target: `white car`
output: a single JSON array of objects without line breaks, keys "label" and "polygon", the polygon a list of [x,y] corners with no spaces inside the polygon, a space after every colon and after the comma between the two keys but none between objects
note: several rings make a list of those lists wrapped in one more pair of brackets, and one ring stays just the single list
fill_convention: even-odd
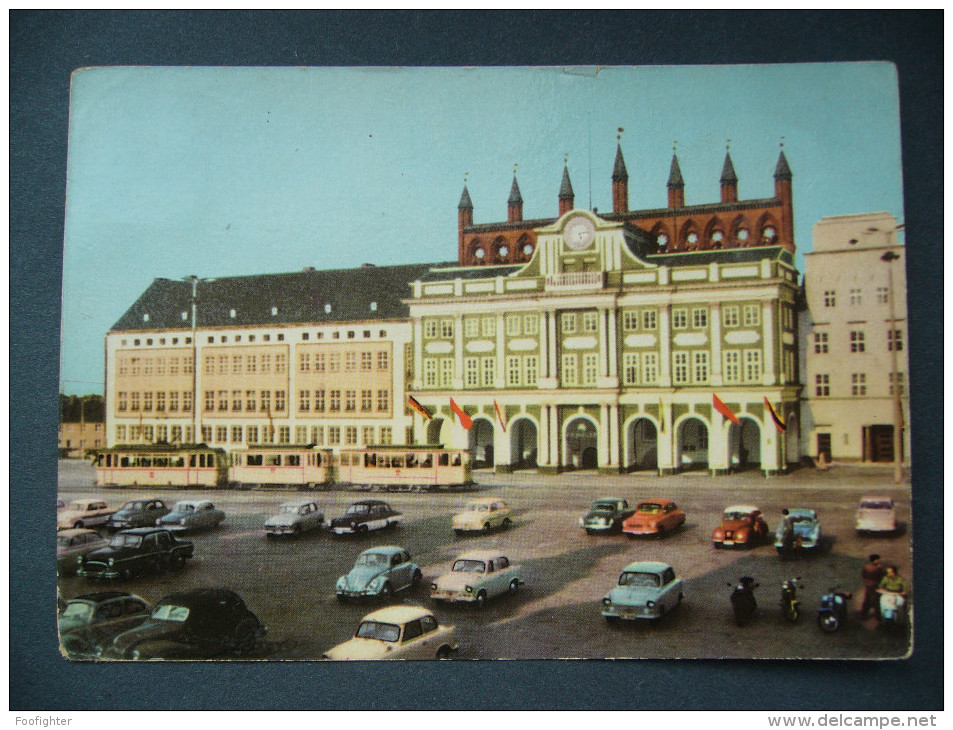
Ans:
[{"label": "white car", "polygon": [[895,532],[897,528],[896,509],[893,499],[887,496],[864,496],[860,500],[856,514],[855,528],[858,533],[865,532],[869,533],[876,532]]},{"label": "white car", "polygon": [[336,660],[440,659],[447,659],[458,647],[455,638],[455,626],[441,626],[429,610],[414,606],[392,606],[375,611],[365,616],[359,625],[353,638],[327,651],[322,658]]},{"label": "white car", "polygon": [[283,503],[279,508],[277,514],[269,518],[265,524],[265,532],[268,538],[273,538],[281,535],[288,536],[296,536],[302,533],[323,527],[324,521],[324,515],[316,502],[309,500],[296,500]]},{"label": "white car", "polygon": [[462,554],[452,564],[451,571],[437,578],[431,585],[431,599],[438,601],[471,603],[481,608],[489,598],[508,593],[515,593],[524,582],[522,578],[521,566],[511,563],[508,557],[497,551],[481,550]]},{"label": "white car", "polygon": [[109,507],[105,501],[98,499],[78,499],[70,502],[65,508],[58,512],[57,519],[57,529],[84,528],[107,523],[109,519],[117,510]]}]

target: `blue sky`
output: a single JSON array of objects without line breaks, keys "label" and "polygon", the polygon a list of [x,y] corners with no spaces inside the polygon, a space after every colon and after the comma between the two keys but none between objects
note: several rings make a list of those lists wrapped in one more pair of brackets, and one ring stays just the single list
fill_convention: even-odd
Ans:
[{"label": "blue sky", "polygon": [[77,71],[72,79],[64,260],[61,387],[67,393],[102,393],[104,335],[154,278],[210,277],[377,264],[449,261],[457,256],[457,205],[466,172],[476,223],[504,220],[515,163],[527,218],[554,217],[565,154],[578,206],[611,210],[611,175],[619,126],[629,177],[629,202],[632,209],[664,207],[673,142],[677,140],[687,204],[718,202],[720,171],[728,138],[742,199],[773,196],[773,171],[782,137],[793,174],[796,243],[801,253],[811,249],[811,227],[823,216],[886,210],[903,220],[898,96],[895,69],[886,63],[755,66],[553,68],[361,69],[299,68],[94,68]]}]

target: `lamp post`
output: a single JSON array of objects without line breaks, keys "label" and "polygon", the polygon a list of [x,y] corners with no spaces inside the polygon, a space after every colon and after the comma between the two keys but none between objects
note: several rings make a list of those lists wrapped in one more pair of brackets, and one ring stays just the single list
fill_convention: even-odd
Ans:
[{"label": "lamp post", "polygon": [[893,403],[893,440],[894,462],[894,483],[900,484],[903,478],[902,465],[902,412],[901,389],[898,377],[898,359],[897,352],[899,342],[897,336],[895,315],[893,281],[892,272],[893,268],[892,263],[901,257],[890,249],[879,258],[888,265],[888,292],[890,319],[890,332],[888,339],[891,355],[891,360]]},{"label": "lamp post", "polygon": [[193,358],[192,367],[192,376],[193,443],[199,443],[201,439],[201,423],[199,415],[198,378],[198,371],[199,365],[197,355],[197,289],[199,278],[195,275],[185,277],[185,281],[191,283],[191,312],[192,354]]}]

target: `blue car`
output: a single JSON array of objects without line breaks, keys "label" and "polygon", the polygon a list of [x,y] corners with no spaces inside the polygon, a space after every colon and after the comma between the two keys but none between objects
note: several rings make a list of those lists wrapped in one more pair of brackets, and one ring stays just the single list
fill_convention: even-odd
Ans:
[{"label": "blue car", "polygon": [[385,600],[390,600],[396,592],[406,590],[418,585],[424,579],[420,567],[413,563],[407,551],[397,546],[382,546],[366,550],[359,555],[352,570],[338,580],[336,587],[337,598],[342,602],[352,598],[378,597]]},{"label": "blue car", "polygon": [[821,540],[821,526],[815,511],[810,509],[800,508],[790,508],[787,518],[791,523],[793,530],[793,535],[789,545],[785,546],[785,518],[780,522],[776,531],[775,547],[779,553],[783,553],[790,549],[814,550],[820,546]]},{"label": "blue car", "polygon": [[657,619],[679,606],[683,598],[683,581],[677,578],[673,569],[670,565],[658,562],[634,562],[625,567],[620,576],[618,583],[602,600],[602,614],[610,624],[622,619],[632,620],[639,619]]}]

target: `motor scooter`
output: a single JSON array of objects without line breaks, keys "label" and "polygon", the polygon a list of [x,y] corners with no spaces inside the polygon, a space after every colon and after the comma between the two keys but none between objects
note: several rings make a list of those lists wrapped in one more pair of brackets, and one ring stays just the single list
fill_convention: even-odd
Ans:
[{"label": "motor scooter", "polygon": [[903,594],[881,590],[877,590],[880,594],[880,613],[882,625],[887,628],[902,626],[905,622],[906,601]]},{"label": "motor scooter", "polygon": [[730,600],[736,625],[741,626],[745,625],[753,616],[757,607],[754,591],[759,585],[751,576],[744,576],[739,579],[737,585],[729,583],[728,586],[733,586],[733,590],[730,596]]},{"label": "motor scooter", "polygon": [[820,628],[827,633],[832,633],[840,630],[846,621],[848,606],[848,600],[853,597],[851,593],[840,591],[837,586],[830,588],[828,592],[821,597],[817,613],[817,621]]},{"label": "motor scooter", "polygon": [[789,622],[794,623],[798,621],[800,614],[800,602],[797,598],[797,587],[804,587],[799,584],[800,576],[785,580],[782,584],[781,589],[780,606],[783,617]]}]

